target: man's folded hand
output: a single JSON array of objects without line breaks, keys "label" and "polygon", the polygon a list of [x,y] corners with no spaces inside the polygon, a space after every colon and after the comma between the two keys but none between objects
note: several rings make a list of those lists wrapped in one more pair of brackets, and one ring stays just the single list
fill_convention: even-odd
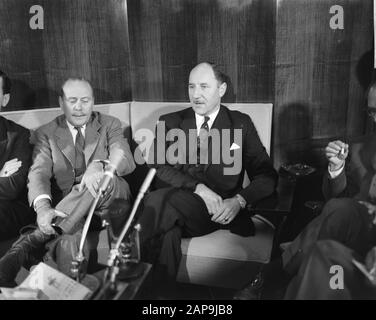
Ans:
[{"label": "man's folded hand", "polygon": [[205,203],[209,213],[211,215],[216,213],[220,210],[223,201],[221,197],[209,188],[203,184],[201,184],[201,183],[197,185],[194,193],[195,193],[201,197]]}]

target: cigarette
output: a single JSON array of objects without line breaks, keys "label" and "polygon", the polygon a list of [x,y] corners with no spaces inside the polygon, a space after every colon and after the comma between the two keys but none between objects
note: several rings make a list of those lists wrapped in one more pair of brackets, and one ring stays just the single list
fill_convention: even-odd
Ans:
[{"label": "cigarette", "polygon": [[375,264],[369,272],[374,278],[374,276],[376,272],[376,267]]},{"label": "cigarette", "polygon": [[343,146],[340,151],[338,153],[338,158],[343,159],[345,154],[345,149]]}]

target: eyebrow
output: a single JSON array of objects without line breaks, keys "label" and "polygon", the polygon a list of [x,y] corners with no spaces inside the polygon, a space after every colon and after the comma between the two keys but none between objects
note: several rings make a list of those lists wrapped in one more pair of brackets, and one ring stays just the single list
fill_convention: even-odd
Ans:
[{"label": "eyebrow", "polygon": [[76,96],[71,96],[67,97],[69,96],[64,96],[68,99],[79,99],[92,98],[89,96],[78,97]]}]

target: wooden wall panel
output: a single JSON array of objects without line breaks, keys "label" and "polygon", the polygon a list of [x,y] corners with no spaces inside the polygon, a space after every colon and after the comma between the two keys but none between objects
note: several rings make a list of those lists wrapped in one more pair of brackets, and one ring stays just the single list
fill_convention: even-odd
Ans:
[{"label": "wooden wall panel", "polygon": [[133,0],[128,0],[128,7],[129,31],[129,39],[131,51],[131,55],[132,95],[134,100],[155,101],[163,101],[163,84],[162,79],[161,56],[160,29],[160,0],[153,1]]},{"label": "wooden wall panel", "polygon": [[46,82],[42,59],[43,55],[42,34],[40,31],[32,31],[29,26],[29,21],[30,17],[29,10],[31,6],[36,3],[29,0],[19,0],[15,1],[0,1],[0,68],[11,76],[13,80],[14,93],[8,107],[10,109],[22,108],[22,106],[35,106],[37,98],[46,102],[46,97],[41,93],[40,89],[44,87]]},{"label": "wooden wall panel", "polygon": [[274,62],[275,13],[273,0],[252,0],[236,1],[214,0],[166,0],[162,1],[142,0],[129,0],[128,4],[132,69],[133,96],[135,100],[160,101],[187,101],[187,85],[189,72],[193,66],[202,61],[211,61],[219,64],[224,72],[230,77],[232,85],[224,98],[226,102],[269,101],[273,100]]},{"label": "wooden wall panel", "polygon": [[[358,113],[363,94],[360,89],[354,70],[362,54],[371,49],[372,34],[369,23],[372,18],[372,11],[369,6],[370,0],[366,6],[363,1],[336,1],[278,0],[276,31],[276,61],[274,135],[275,159],[276,166],[282,163],[305,162],[315,165],[323,163],[323,147],[334,138],[350,139],[350,135],[359,134],[364,125],[364,113]],[[340,5],[344,8],[345,18],[345,30],[332,30],[328,24],[332,15],[328,12],[332,5]],[[363,19],[361,27],[358,21],[360,14]]]},{"label": "wooden wall panel", "polygon": [[[273,154],[276,167],[283,163],[306,162],[315,165],[324,164],[323,147],[334,138],[349,140],[373,129],[362,109],[364,105],[364,91],[372,76],[373,60],[372,0],[138,0],[39,0],[45,11],[45,29],[33,31],[29,27],[29,8],[36,3],[31,0],[1,0],[0,5],[0,69],[7,71],[15,82],[10,109],[52,107],[57,105],[57,91],[62,80],[71,75],[82,75],[91,79],[95,88],[97,103],[134,100],[157,101],[188,101],[187,82],[190,69],[201,60],[217,62],[232,81],[224,102],[272,102],[274,106],[273,137],[274,150]],[[332,30],[329,25],[330,16],[329,10],[332,5],[342,5],[345,15],[345,30]]]},{"label": "wooden wall panel", "polygon": [[50,107],[57,106],[57,92],[63,80],[70,76],[83,76],[91,80],[95,91],[96,103],[105,103],[132,100],[131,92],[127,14],[126,0],[111,0],[104,2],[100,0],[62,0],[58,1],[42,0],[37,3],[44,8],[44,30],[30,30],[29,21],[32,15],[28,13],[30,8],[36,2],[31,0],[2,0],[0,4],[0,18],[1,24],[0,43],[8,43],[8,47],[1,45],[0,52],[1,68],[5,69],[14,81],[15,85],[10,108],[15,109]]}]

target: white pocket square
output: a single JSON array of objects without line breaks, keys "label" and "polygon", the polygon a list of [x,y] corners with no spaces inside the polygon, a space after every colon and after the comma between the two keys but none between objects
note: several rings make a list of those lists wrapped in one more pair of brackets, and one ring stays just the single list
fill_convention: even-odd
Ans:
[{"label": "white pocket square", "polygon": [[235,150],[240,149],[240,146],[235,143],[233,143],[230,148],[230,150]]}]

